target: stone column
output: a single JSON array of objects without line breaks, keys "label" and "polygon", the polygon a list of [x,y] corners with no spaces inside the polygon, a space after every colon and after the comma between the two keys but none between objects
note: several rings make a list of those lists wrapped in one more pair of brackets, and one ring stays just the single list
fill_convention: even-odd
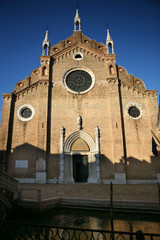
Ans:
[{"label": "stone column", "polygon": [[96,128],[96,155],[95,153],[96,161],[96,169],[97,179],[97,183],[100,183],[101,182],[100,175],[100,131],[98,125]]},{"label": "stone column", "polygon": [[60,176],[59,181],[60,183],[64,183],[64,145],[65,133],[65,129],[62,125],[61,129],[60,142],[60,153],[61,151],[60,156]]}]

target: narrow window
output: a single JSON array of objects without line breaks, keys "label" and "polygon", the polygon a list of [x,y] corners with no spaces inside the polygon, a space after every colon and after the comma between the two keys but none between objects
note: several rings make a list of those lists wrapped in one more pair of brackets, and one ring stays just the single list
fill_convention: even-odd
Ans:
[{"label": "narrow window", "polygon": [[114,68],[111,64],[109,68],[110,74],[114,74],[115,73]]},{"label": "narrow window", "polygon": [[47,74],[47,68],[45,67],[43,67],[42,72],[42,76],[46,76]]}]

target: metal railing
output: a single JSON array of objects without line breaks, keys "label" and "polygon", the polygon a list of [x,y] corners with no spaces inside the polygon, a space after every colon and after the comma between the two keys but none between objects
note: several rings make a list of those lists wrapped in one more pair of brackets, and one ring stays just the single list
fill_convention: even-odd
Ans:
[{"label": "metal railing", "polygon": [[100,230],[86,229],[74,228],[58,227],[46,225],[32,224],[23,223],[15,222],[7,221],[9,222],[0,222],[0,238],[4,240],[156,240],[160,239],[160,234],[146,233],[141,232],[143,231],[131,232],[110,231]]},{"label": "metal railing", "polygon": [[18,190],[18,181],[4,173],[0,172],[0,187],[10,191],[13,192],[17,192]]}]

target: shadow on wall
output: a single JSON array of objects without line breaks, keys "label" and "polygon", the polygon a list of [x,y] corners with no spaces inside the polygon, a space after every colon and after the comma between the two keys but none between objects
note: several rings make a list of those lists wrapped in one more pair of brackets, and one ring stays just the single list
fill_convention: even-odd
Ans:
[{"label": "shadow on wall", "polygon": [[[10,176],[17,178],[35,178],[36,171],[44,172],[46,168],[47,178],[51,179],[55,179],[59,178],[60,174],[60,154],[49,154],[41,149],[27,143],[24,144],[19,146],[13,149],[8,158],[8,163],[5,162],[6,155],[5,151],[0,151],[0,170],[2,173],[5,169],[5,165],[9,166],[8,167],[7,172]],[[115,173],[126,173],[127,179],[136,179],[140,180],[147,179],[157,179],[157,174],[160,173],[160,161],[159,157],[153,156],[150,157],[150,163],[144,160],[142,161],[138,159],[131,156],[124,161],[122,157],[118,162],[114,163],[104,155],[100,155],[101,180],[106,179],[114,179]],[[36,164],[37,160],[41,161],[37,170]],[[48,160],[45,167],[44,165],[45,159],[49,159]],[[88,163],[89,166],[92,163]]]}]

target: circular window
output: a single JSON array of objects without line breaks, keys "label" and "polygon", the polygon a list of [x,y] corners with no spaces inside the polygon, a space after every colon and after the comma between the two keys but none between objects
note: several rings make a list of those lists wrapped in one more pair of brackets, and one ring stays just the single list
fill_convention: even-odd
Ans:
[{"label": "circular window", "polygon": [[27,121],[31,120],[34,116],[35,115],[35,111],[33,107],[30,105],[26,104],[26,105],[21,106],[18,111],[17,114],[19,119],[23,121]]},{"label": "circular window", "polygon": [[101,50],[103,49],[102,46],[98,46],[98,49]]},{"label": "circular window", "polygon": [[78,68],[70,70],[69,70],[65,76],[64,77],[64,84],[68,91],[73,92],[71,93],[81,94],[85,93],[92,89],[95,83],[95,79],[94,75],[91,70],[82,68]]},{"label": "circular window", "polygon": [[83,54],[78,52],[74,54],[73,57],[75,60],[81,60],[83,58]]},{"label": "circular window", "polygon": [[140,111],[137,107],[133,106],[129,108],[128,111],[129,115],[134,118],[138,118],[140,115]]},{"label": "circular window", "polygon": [[27,108],[24,108],[21,112],[21,116],[24,118],[29,118],[32,114],[32,113],[31,109]]},{"label": "circular window", "polygon": [[71,40],[68,40],[67,43],[70,44],[72,43]]},{"label": "circular window", "polygon": [[56,53],[59,49],[58,48],[54,48],[54,50]]}]

